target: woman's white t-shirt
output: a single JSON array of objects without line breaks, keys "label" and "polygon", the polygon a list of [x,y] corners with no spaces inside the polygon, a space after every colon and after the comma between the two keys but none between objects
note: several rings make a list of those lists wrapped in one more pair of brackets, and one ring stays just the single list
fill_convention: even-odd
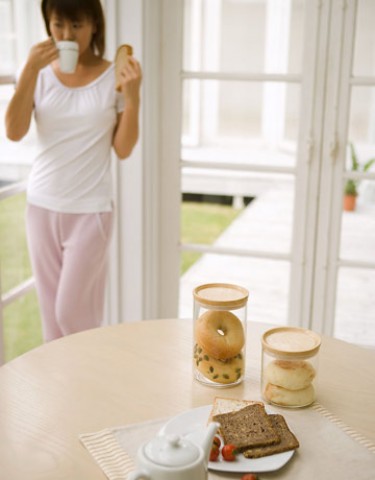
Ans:
[{"label": "woman's white t-shirt", "polygon": [[111,151],[114,130],[117,120],[117,114],[123,110],[123,96],[115,91],[115,69],[112,63],[101,75],[88,85],[74,88],[67,87],[60,82],[50,65],[40,71],[37,82],[34,97],[34,110],[38,139],[37,153],[29,177],[27,193],[28,203],[58,212],[69,213],[88,213],[110,211],[112,206]]}]

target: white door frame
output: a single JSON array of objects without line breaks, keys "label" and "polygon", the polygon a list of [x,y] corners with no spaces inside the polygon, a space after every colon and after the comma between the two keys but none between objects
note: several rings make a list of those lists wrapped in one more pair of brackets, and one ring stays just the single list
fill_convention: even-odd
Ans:
[{"label": "white door frame", "polygon": [[[140,320],[144,318],[143,275],[144,241],[144,202],[143,171],[145,163],[143,159],[143,106],[141,106],[140,133],[140,140],[129,158],[124,161],[119,161],[113,154],[113,162],[112,169],[114,181],[115,222],[110,255],[110,266],[105,323],[110,324]],[[107,20],[107,59],[114,59],[116,49],[120,44],[127,43],[133,46],[136,57],[143,63],[143,3],[129,0],[104,0],[104,4]]]},{"label": "white door frame", "polygon": [[[170,286],[164,289],[163,275],[165,271],[162,266],[169,265],[173,258],[171,245],[175,248],[172,237],[168,233],[170,229],[170,209],[162,206],[179,206],[179,188],[176,184],[173,191],[170,186],[173,173],[165,159],[173,154],[173,149],[179,154],[178,145],[169,140],[170,132],[176,125],[170,118],[180,118],[180,110],[169,112],[168,100],[175,89],[180,87],[176,80],[179,70],[176,58],[162,56],[164,42],[176,37],[176,31],[167,32],[164,28],[165,19],[161,12],[167,12],[179,25],[179,16],[175,17],[175,2],[171,0],[144,0],[137,2],[130,0],[105,0],[107,19],[113,28],[108,47],[109,54],[114,57],[116,47],[122,43],[130,43],[134,48],[135,55],[141,62],[143,73],[141,107],[141,125],[139,142],[130,158],[122,162],[114,160],[113,170],[115,185],[116,220],[112,245],[106,317],[107,324],[176,316],[178,297],[178,283],[174,291]],[[175,70],[176,78],[169,78],[163,73],[171,68]],[[160,251],[163,243],[167,248]],[[179,59],[178,45],[174,45],[178,54]]]},{"label": "white door frame", "polygon": [[161,122],[160,191],[159,229],[160,249],[160,293],[159,315],[163,317],[177,317],[178,308],[180,271],[179,228],[181,194],[180,187],[180,148],[182,108],[181,101],[181,80],[180,75],[182,68],[182,34],[183,0],[162,0],[161,35],[161,88]]},{"label": "white door frame", "polygon": [[315,261],[316,233],[318,226],[319,188],[319,181],[321,165],[321,145],[324,132],[324,104],[316,102],[316,98],[324,99],[326,95],[326,79],[324,69],[327,59],[327,50],[329,30],[329,19],[330,9],[329,2],[321,2],[317,0],[313,2],[306,2],[305,34],[306,38],[303,71],[301,112],[300,117],[305,120],[301,123],[299,145],[296,184],[296,199],[301,199],[295,203],[295,213],[292,260],[289,303],[289,323],[307,328],[313,328],[311,321]]}]

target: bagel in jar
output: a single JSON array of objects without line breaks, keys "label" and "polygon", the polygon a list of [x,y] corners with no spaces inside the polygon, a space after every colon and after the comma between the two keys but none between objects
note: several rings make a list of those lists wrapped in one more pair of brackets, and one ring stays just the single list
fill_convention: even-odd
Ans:
[{"label": "bagel in jar", "polygon": [[196,326],[196,341],[210,356],[216,359],[225,360],[233,357],[240,353],[245,343],[245,337],[242,324],[238,317],[231,312],[227,311],[222,311],[210,310],[199,316]]}]

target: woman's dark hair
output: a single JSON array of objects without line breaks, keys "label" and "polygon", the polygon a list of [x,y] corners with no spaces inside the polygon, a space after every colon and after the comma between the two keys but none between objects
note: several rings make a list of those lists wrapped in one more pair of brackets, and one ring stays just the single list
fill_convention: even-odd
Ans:
[{"label": "woman's dark hair", "polygon": [[48,35],[51,35],[49,24],[52,13],[75,22],[83,17],[90,19],[96,27],[96,31],[93,35],[91,43],[91,49],[101,57],[103,57],[105,49],[105,25],[104,16],[100,0],[42,0],[41,7],[45,25]]}]

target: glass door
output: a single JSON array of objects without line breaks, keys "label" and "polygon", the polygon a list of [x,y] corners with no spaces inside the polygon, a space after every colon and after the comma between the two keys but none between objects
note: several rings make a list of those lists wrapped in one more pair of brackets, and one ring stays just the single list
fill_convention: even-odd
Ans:
[{"label": "glass door", "polygon": [[[193,287],[206,282],[234,282],[250,289],[248,315],[250,320],[279,324],[299,325],[359,343],[375,345],[375,310],[371,293],[375,277],[374,196],[375,174],[374,155],[375,43],[373,30],[370,25],[375,6],[371,0],[189,0],[174,2],[166,0],[163,16],[163,113],[161,203],[161,266],[163,313],[191,319]],[[353,213],[343,209],[343,192],[355,188],[357,205]]]},{"label": "glass door", "polygon": [[181,75],[182,117],[180,163],[181,209],[181,268],[179,316],[190,318],[192,310],[192,289],[199,284],[207,282],[229,282],[243,285],[250,290],[249,319],[284,324],[289,322],[290,281],[293,259],[293,244],[300,241],[301,230],[295,228],[296,216],[296,182],[302,173],[306,151],[299,148],[304,133],[301,129],[301,118],[305,118],[309,108],[304,97],[305,40],[310,34],[306,19],[308,10],[304,0],[271,1],[209,0],[185,0],[184,7],[183,62]]}]

